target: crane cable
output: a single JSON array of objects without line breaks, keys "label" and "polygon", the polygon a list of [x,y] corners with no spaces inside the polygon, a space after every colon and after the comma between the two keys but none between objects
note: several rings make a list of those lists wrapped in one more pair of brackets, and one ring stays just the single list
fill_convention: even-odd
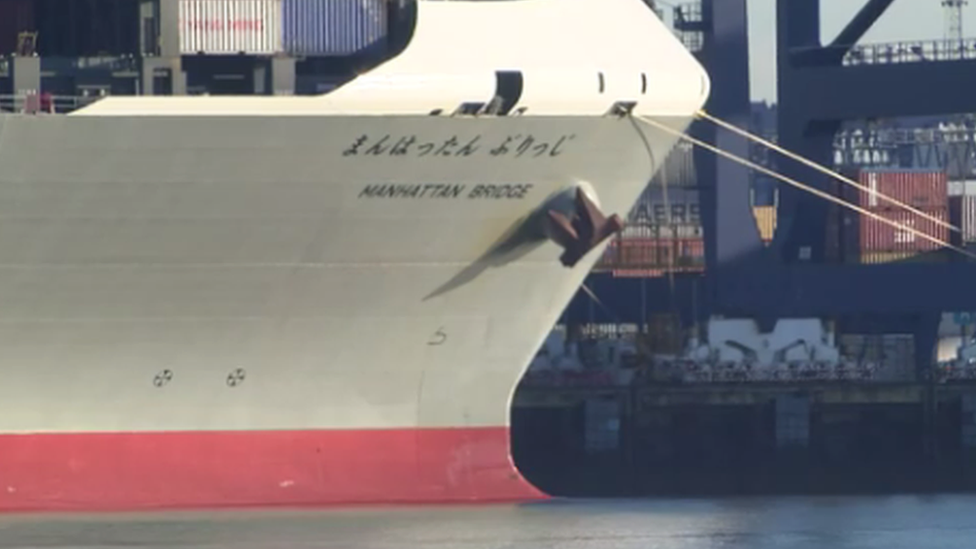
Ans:
[{"label": "crane cable", "polygon": [[786,149],[759,136],[743,130],[732,124],[711,115],[703,110],[697,112],[698,117],[709,121],[717,125],[752,141],[763,145],[785,156],[830,176],[835,179],[904,209],[957,233],[962,233],[960,229],[947,222],[877,191],[829,169],[824,166]]},{"label": "crane cable", "polygon": [[726,151],[674,129],[647,116],[635,116],[640,120],[660,130],[685,140],[697,146],[759,172],[768,175],[807,192],[876,220],[900,230],[908,232],[938,245],[955,251],[972,259],[976,259],[976,254],[911,227],[897,223],[864,208],[847,202],[830,194],[800,182]]}]

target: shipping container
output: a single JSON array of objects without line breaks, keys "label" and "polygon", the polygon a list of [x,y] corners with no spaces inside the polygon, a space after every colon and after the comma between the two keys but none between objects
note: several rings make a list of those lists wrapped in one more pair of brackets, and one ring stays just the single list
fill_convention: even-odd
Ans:
[{"label": "shipping container", "polygon": [[949,182],[949,196],[957,196],[976,195],[976,180],[958,180]]},{"label": "shipping container", "polygon": [[681,271],[689,269],[699,270],[704,264],[704,242],[702,238],[686,239],[673,239],[669,238],[653,239],[619,238],[610,242],[597,268],[601,270],[611,269],[624,270],[650,270]]},{"label": "shipping container", "polygon": [[961,219],[961,227],[964,242],[976,242],[976,193],[960,197]]},{"label": "shipping container", "polygon": [[620,235],[623,239],[701,239],[704,235],[703,227],[699,224],[675,224],[669,225],[628,223],[624,228]]},{"label": "shipping container", "polygon": [[0,0],[0,55],[8,55],[16,52],[19,33],[34,31],[34,17],[33,4],[31,0]]},{"label": "shipping container", "polygon": [[282,0],[283,50],[292,56],[344,56],[356,54],[375,46],[383,47],[388,29],[388,0]]},{"label": "shipping container", "polygon": [[[916,208],[937,208],[946,206],[948,195],[948,181],[944,171],[873,168],[860,170],[857,179],[860,184],[875,192]],[[892,208],[897,206],[874,194],[847,186],[846,192],[854,192],[857,196],[857,203],[863,207],[874,208]]]},{"label": "shipping container", "polygon": [[859,255],[851,256],[852,262],[864,264],[882,264],[887,263],[908,261],[917,258],[924,252],[914,251],[861,251]]},{"label": "shipping container", "polygon": [[269,55],[282,52],[282,0],[180,0],[179,10],[180,48],[182,54],[232,55],[236,54]]},{"label": "shipping container", "polygon": [[701,225],[701,220],[699,203],[700,201],[700,192],[693,188],[669,186],[665,188],[652,182],[641,194],[636,204],[628,216],[628,224],[651,226],[676,225]]},{"label": "shipping container", "polygon": [[948,194],[950,197],[961,196],[965,187],[966,182],[959,180],[953,180],[948,182]]},{"label": "shipping container", "polygon": [[761,239],[765,242],[770,242],[774,236],[777,224],[777,206],[754,206],[753,212],[759,231]]},{"label": "shipping container", "polygon": [[[948,228],[934,221],[905,210],[879,209],[869,209],[872,213],[897,224],[901,227],[895,227],[872,217],[860,214],[859,233],[860,252],[919,252],[935,250],[943,246],[917,234],[922,233],[943,242],[948,242]],[[946,223],[948,222],[948,204],[938,207],[918,208],[924,213]]]},{"label": "shipping container", "polygon": [[609,272],[613,278],[662,278],[673,274],[704,273],[704,265],[699,266],[685,267],[679,267],[664,269],[601,269],[595,272]]}]

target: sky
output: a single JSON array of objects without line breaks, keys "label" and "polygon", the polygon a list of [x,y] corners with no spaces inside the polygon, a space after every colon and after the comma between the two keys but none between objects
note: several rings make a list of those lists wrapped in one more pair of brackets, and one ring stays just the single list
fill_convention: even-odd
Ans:
[{"label": "sky", "polygon": [[[940,0],[895,0],[893,4],[860,42],[867,43],[891,42],[903,40],[917,40],[940,39],[944,36],[945,20]],[[768,52],[775,51],[775,0],[748,0],[750,33],[750,82],[753,99],[757,101],[765,100],[771,102],[775,101],[775,57]],[[831,41],[864,4],[866,0],[821,0],[822,20],[822,39],[824,43]],[[976,0],[972,0],[965,10],[963,27],[965,36],[976,36]]]}]

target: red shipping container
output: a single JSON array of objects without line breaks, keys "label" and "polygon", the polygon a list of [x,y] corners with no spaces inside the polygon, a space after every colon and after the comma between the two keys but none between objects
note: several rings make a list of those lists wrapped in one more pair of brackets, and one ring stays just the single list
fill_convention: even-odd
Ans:
[{"label": "red shipping container", "polygon": [[32,0],[0,0],[0,55],[9,55],[16,51],[18,36],[21,32],[34,31],[34,8]]},{"label": "red shipping container", "polygon": [[[943,208],[947,206],[948,194],[948,183],[945,171],[930,171],[903,169],[861,169],[857,181],[862,185],[875,192],[916,208]],[[848,192],[856,193],[858,197],[856,202],[863,207],[872,208],[898,208],[898,206],[874,194],[846,185]]]},{"label": "red shipping container", "polygon": [[[879,209],[868,209],[874,214],[915,231],[895,227],[867,215],[860,215],[859,238],[861,252],[885,252],[892,251],[924,252],[940,248],[942,245],[920,236],[917,231],[944,242],[949,242],[949,231],[947,227],[936,222],[905,210]],[[948,222],[948,205],[940,207],[919,208],[922,212],[943,222]]]},{"label": "red shipping container", "polygon": [[611,275],[615,278],[662,278],[671,274],[686,273],[699,273],[704,271],[704,264],[690,267],[678,267],[667,269],[611,269]]},{"label": "red shipping container", "polygon": [[632,270],[659,269],[678,270],[684,268],[700,266],[704,263],[704,242],[702,238],[619,238],[610,243],[598,268]]}]

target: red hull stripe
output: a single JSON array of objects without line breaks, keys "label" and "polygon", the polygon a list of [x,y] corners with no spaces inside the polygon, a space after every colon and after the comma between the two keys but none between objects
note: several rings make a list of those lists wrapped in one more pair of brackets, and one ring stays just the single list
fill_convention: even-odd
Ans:
[{"label": "red hull stripe", "polygon": [[507,428],[471,429],[183,432],[0,435],[0,511],[99,511],[260,506],[291,506],[372,503],[437,503],[467,501],[516,501],[546,498],[517,472],[509,456],[509,433]]}]

